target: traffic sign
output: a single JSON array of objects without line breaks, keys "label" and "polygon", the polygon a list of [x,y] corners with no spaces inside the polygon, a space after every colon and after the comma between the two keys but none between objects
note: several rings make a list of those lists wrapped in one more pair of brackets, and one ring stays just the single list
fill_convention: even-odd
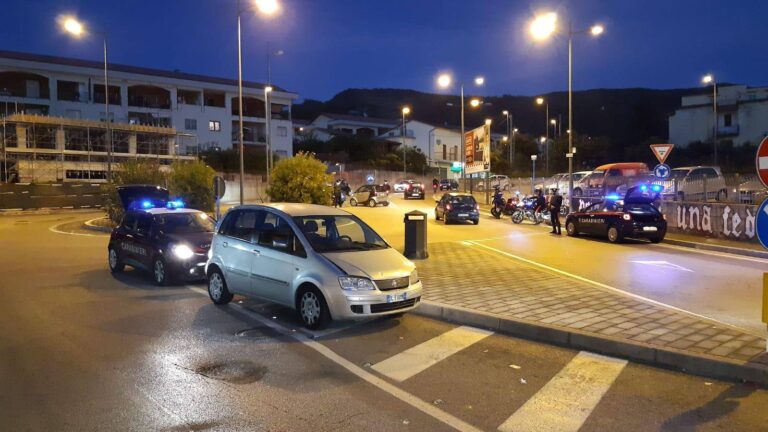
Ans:
[{"label": "traffic sign", "polygon": [[667,165],[662,163],[653,168],[654,174],[657,179],[662,180],[668,179],[671,173],[671,168]]},{"label": "traffic sign", "polygon": [[660,164],[664,164],[667,158],[671,152],[674,147],[674,144],[651,144],[650,147],[654,154],[657,158]]},{"label": "traffic sign", "polygon": [[758,148],[756,156],[756,167],[758,176],[765,187],[768,187],[768,137],[765,137],[761,143]]},{"label": "traffic sign", "polygon": [[756,218],[756,230],[757,236],[760,242],[764,248],[768,249],[768,198],[766,198],[760,206]]},{"label": "traffic sign", "polygon": [[367,183],[370,185],[374,184],[375,179],[374,175],[370,174],[368,174],[366,178]]}]

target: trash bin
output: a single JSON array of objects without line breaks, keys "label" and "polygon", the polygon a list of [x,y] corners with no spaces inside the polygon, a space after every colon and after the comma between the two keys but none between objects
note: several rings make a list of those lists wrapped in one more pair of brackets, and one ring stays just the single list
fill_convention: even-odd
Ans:
[{"label": "trash bin", "polygon": [[405,228],[405,240],[404,255],[410,259],[424,259],[428,258],[427,245],[427,214],[416,210],[405,214],[404,220]]}]

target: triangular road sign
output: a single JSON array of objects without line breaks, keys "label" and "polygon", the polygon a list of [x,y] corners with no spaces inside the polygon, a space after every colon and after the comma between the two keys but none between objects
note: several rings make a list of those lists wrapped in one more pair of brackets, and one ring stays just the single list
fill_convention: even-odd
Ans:
[{"label": "triangular road sign", "polygon": [[650,146],[654,154],[657,158],[660,164],[664,164],[667,158],[671,152],[674,147],[674,144],[651,144]]}]

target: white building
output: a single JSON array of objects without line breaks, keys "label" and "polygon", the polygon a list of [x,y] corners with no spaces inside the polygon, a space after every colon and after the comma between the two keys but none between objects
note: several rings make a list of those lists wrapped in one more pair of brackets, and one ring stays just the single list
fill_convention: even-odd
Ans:
[{"label": "white building", "polygon": [[[718,87],[717,104],[717,126],[718,140],[732,140],[735,145],[741,145],[746,143],[757,144],[768,134],[768,88],[748,88],[746,85]],[[712,141],[713,129],[713,93],[682,97],[682,105],[669,119],[669,142],[681,146],[686,146],[693,142],[699,141],[703,142]]]},{"label": "white building", "polygon": [[[109,117],[113,122],[173,128],[180,132],[196,135],[199,147],[228,149],[238,142],[238,88],[236,80],[122,65],[109,64]],[[74,59],[14,52],[0,51],[0,116],[16,112],[79,119],[105,121],[105,102],[103,63]],[[299,95],[274,86],[274,91],[270,93],[270,127],[272,148],[280,157],[293,155],[293,132],[290,105]],[[244,139],[246,145],[266,146],[265,93],[264,84],[243,82]],[[194,143],[178,151],[182,153],[195,153]]]},{"label": "white building", "polygon": [[[461,161],[461,131],[450,127],[433,125],[419,121],[413,120],[406,122],[405,143],[408,147],[415,147],[419,149],[426,155],[429,166],[441,168],[441,175],[449,170],[453,163]],[[397,127],[377,137],[393,143],[401,143],[401,127]]]},{"label": "white building", "polygon": [[333,136],[338,134],[355,135],[372,138],[380,135],[394,128],[399,126],[401,122],[397,120],[343,114],[327,113],[323,113],[316,118],[304,127],[302,132],[309,134],[322,141],[329,141]]}]

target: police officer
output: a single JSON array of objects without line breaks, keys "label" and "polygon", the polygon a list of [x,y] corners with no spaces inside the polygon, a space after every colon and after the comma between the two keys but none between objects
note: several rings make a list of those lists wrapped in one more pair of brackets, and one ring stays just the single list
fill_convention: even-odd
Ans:
[{"label": "police officer", "polygon": [[549,202],[549,206],[550,216],[552,228],[552,234],[561,235],[561,226],[559,216],[561,209],[563,201],[563,197],[558,193],[558,189],[554,188],[551,191],[551,196]]}]

